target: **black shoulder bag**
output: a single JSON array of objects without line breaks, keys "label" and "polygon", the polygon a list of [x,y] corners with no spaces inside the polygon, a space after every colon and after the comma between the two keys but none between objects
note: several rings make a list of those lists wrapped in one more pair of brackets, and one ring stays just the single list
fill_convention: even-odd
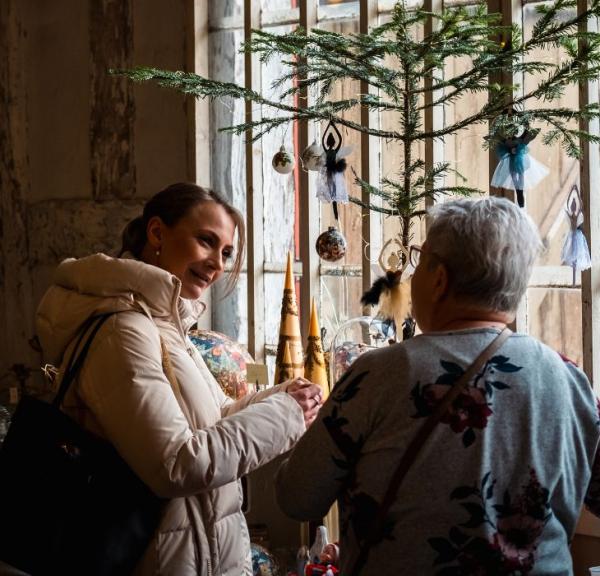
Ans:
[{"label": "black shoulder bag", "polygon": [[58,393],[51,404],[26,395],[20,400],[0,452],[0,559],[32,575],[124,576],[131,574],[142,555],[159,523],[164,501],[156,496],[131,470],[112,445],[87,431],[59,409],[69,388],[81,368],[96,333],[111,313],[91,318],[83,329],[67,365]]}]

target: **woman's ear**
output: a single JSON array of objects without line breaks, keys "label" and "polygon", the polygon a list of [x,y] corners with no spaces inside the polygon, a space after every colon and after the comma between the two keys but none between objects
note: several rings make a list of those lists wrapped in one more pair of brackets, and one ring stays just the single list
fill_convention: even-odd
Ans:
[{"label": "woman's ear", "polygon": [[432,282],[432,298],[434,303],[441,301],[448,295],[449,283],[448,273],[446,267],[442,263],[438,263],[435,270],[434,270]]},{"label": "woman's ear", "polygon": [[154,216],[149,219],[146,230],[147,234],[147,240],[151,247],[155,250],[160,249],[162,242],[162,231],[163,223],[159,216]]}]

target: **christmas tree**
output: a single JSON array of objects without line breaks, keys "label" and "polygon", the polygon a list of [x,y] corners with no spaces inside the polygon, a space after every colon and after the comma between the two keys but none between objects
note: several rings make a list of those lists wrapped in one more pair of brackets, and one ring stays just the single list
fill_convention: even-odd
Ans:
[{"label": "christmas tree", "polygon": [[[386,140],[402,142],[403,157],[397,179],[384,178],[379,186],[357,179],[372,201],[351,197],[351,201],[374,211],[401,218],[402,244],[408,247],[412,220],[424,214],[424,199],[453,194],[469,195],[479,191],[467,185],[444,186],[444,177],[452,167],[444,161],[428,167],[415,153],[418,144],[429,139],[442,139],[474,124],[487,123],[490,131],[484,146],[492,146],[518,136],[524,127],[538,126],[529,131],[535,135],[541,127],[544,144],[560,143],[571,157],[580,157],[580,140],[599,142],[598,137],[580,129],[578,122],[600,117],[600,109],[595,103],[576,108],[547,106],[560,97],[567,86],[596,79],[600,64],[600,34],[587,30],[587,23],[600,15],[600,0],[593,0],[586,11],[578,11],[575,0],[558,0],[536,6],[539,17],[528,39],[524,39],[520,25],[503,26],[500,15],[488,13],[486,5],[444,8],[440,13],[408,8],[401,1],[395,6],[390,21],[366,34],[343,34],[317,29],[307,32],[300,28],[289,34],[279,35],[256,29],[243,49],[258,54],[264,64],[275,58],[287,63],[287,72],[275,81],[275,87],[290,86],[275,100],[239,85],[211,80],[192,73],[145,68],[112,71],[136,81],[150,81],[201,98],[234,97],[262,105],[260,120],[221,128],[241,135],[251,128],[254,141],[279,126],[295,121],[325,121]],[[467,117],[438,129],[424,130],[424,113],[428,108],[443,106],[468,94],[487,92],[488,102],[471,110]],[[343,113],[355,107],[366,107],[381,114],[394,114],[398,117],[397,130],[385,130],[361,125],[344,117]],[[370,87],[369,92],[338,100],[331,99],[332,87],[348,80],[362,81]],[[449,77],[444,74],[445,64],[451,58],[467,58],[470,64],[465,72]],[[296,106],[287,103],[286,98],[303,90],[316,95],[312,102]],[[558,46],[565,56],[557,64],[535,56]],[[528,75],[527,90],[512,79]],[[431,32],[420,38],[418,32],[426,24]]]}]

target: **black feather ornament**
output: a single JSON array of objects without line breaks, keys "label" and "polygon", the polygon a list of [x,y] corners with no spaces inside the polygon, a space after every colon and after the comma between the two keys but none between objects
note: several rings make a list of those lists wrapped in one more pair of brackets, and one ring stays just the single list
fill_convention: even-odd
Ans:
[{"label": "black feather ornament", "polygon": [[402,280],[402,270],[387,270],[385,275],[377,279],[367,291],[361,296],[361,303],[365,305],[378,306],[378,311],[377,316],[390,321],[394,323],[396,335],[398,327],[403,327],[403,335],[405,339],[407,332],[404,325],[410,312],[410,279]]}]

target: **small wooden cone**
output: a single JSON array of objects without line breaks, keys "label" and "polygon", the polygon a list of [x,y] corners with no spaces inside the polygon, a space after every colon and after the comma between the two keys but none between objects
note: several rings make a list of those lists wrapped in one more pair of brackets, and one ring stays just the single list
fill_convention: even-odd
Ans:
[{"label": "small wooden cone", "polygon": [[313,298],[311,310],[310,324],[305,357],[304,372],[304,377],[321,387],[323,391],[323,401],[329,396],[329,387],[326,366],[323,351],[318,317],[315,303]]},{"label": "small wooden cone", "polygon": [[[292,377],[302,377],[304,372],[303,356],[299,318],[294,283],[292,254],[288,251],[288,256],[284,288],[281,311],[281,317],[278,346],[275,367],[275,374],[274,383],[279,384]],[[292,375],[284,378],[281,367],[284,360],[285,343],[289,344],[290,362],[292,370]]]}]

